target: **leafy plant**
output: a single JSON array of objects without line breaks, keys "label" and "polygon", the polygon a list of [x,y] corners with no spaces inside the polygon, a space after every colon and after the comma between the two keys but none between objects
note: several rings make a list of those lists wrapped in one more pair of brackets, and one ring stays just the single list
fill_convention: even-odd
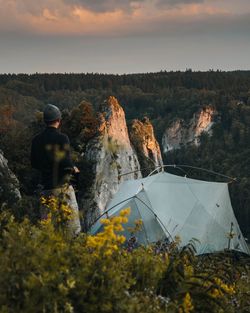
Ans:
[{"label": "leafy plant", "polygon": [[[28,313],[89,312],[160,313],[167,312],[171,313],[210,312],[249,312],[249,260],[240,256],[237,261],[231,254],[214,255],[199,257],[195,256],[195,242],[191,241],[189,245],[179,251],[177,242],[170,245],[164,250],[160,250],[154,246],[140,247],[128,251],[124,244],[125,238],[122,234],[124,224],[127,220],[129,209],[121,212],[119,216],[102,220],[103,231],[96,235],[82,234],[73,240],[61,227],[55,227],[59,220],[49,219],[47,223],[42,222],[34,226],[27,218],[18,223],[11,214],[5,211],[0,214],[0,304],[1,312],[13,312]],[[57,201],[47,203],[52,212],[59,209]]]}]

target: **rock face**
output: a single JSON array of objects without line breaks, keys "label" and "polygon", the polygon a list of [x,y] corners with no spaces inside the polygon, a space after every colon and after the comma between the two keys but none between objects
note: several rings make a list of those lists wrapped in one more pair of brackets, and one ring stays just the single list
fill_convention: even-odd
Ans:
[{"label": "rock face", "polygon": [[133,120],[131,127],[130,133],[130,137],[133,144],[136,150],[139,160],[142,169],[145,168],[145,175],[150,172],[157,167],[163,165],[162,157],[160,147],[155,137],[153,127],[148,118],[145,118],[141,121],[137,120]]},{"label": "rock face", "polygon": [[[124,112],[115,97],[109,97],[103,104],[100,109],[99,124],[99,128],[98,135],[90,141],[86,147],[85,158],[92,166],[94,177],[91,188],[90,187],[91,192],[85,198],[83,202],[85,214],[88,221],[91,223],[95,217],[100,215],[105,209],[107,203],[117,191],[119,185],[122,181],[141,177],[139,161],[135,152],[131,145],[130,141]],[[131,173],[123,176],[126,173]]]},{"label": "rock face", "polygon": [[0,207],[4,204],[11,205],[21,199],[21,195],[19,189],[19,183],[16,177],[9,168],[8,166],[8,162],[4,156],[3,157],[3,153],[0,149]]},{"label": "rock face", "polygon": [[183,145],[189,144],[191,143],[198,146],[200,142],[199,138],[202,133],[206,133],[210,135],[212,134],[212,127],[214,123],[215,117],[217,114],[215,110],[211,106],[207,106],[200,111],[195,114],[188,124],[183,121],[184,120],[178,119],[165,131],[162,140],[163,151],[165,155],[170,151],[175,149],[179,149]]}]

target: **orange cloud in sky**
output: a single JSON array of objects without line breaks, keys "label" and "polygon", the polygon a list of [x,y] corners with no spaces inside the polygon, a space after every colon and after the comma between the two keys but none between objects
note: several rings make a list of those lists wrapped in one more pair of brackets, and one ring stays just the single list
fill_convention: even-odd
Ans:
[{"label": "orange cloud in sky", "polygon": [[[198,19],[213,15],[229,14],[227,10],[217,8],[207,4],[198,4],[180,5],[177,7],[161,9],[155,5],[154,1],[149,0],[133,6],[133,10],[129,12],[123,11],[121,9],[110,12],[94,12],[86,9],[81,6],[74,6],[65,4],[62,0],[53,0],[53,6],[49,6],[50,0],[44,1],[37,11],[33,10],[25,10],[25,6],[20,12],[20,2],[18,6],[17,0],[0,0],[0,4],[3,9],[0,13],[0,29],[8,29],[8,24],[11,30],[16,29],[22,29],[28,32],[44,34],[59,35],[70,34],[81,35],[116,35],[137,32],[145,32],[150,31],[152,27],[155,28],[159,22],[161,23],[174,21],[176,23],[191,19]],[[25,0],[18,0],[27,3]]]},{"label": "orange cloud in sky", "polygon": [[101,35],[110,32],[116,33],[117,29],[124,27],[126,17],[122,11],[109,12],[105,13],[95,13],[82,9],[74,8],[68,16],[61,16],[49,11],[48,9],[44,9],[42,15],[38,16],[31,16],[27,17],[27,21],[37,33],[56,34],[72,34],[95,35]]}]

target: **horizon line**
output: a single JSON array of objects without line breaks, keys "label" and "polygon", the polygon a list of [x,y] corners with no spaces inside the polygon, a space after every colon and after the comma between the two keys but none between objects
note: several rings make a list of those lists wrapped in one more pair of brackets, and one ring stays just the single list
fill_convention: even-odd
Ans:
[{"label": "horizon line", "polygon": [[37,75],[107,75],[105,76],[113,75],[117,76],[132,75],[143,75],[148,74],[169,73],[181,73],[192,72],[197,73],[218,72],[222,72],[226,73],[237,72],[249,72],[250,68],[248,69],[233,69],[229,70],[221,69],[214,69],[200,70],[189,68],[184,69],[186,70],[165,70],[152,71],[138,72],[129,72],[125,73],[109,72],[111,73],[105,72],[29,72],[8,72],[0,73],[1,76],[6,75],[26,75],[30,76]]}]

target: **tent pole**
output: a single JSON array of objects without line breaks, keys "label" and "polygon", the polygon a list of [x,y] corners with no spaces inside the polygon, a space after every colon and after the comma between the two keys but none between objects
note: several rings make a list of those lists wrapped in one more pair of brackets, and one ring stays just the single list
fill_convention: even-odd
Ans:
[{"label": "tent pole", "polygon": [[110,210],[111,210],[117,206],[125,202],[134,198],[134,196],[131,197],[126,199],[118,203],[107,210],[104,211],[99,217],[94,220],[94,222],[92,222],[89,228],[90,230],[94,224],[100,219],[104,216],[108,214]]},{"label": "tent pole", "polygon": [[174,241],[171,235],[168,230],[167,230],[165,226],[155,212],[142,200],[135,195],[136,200],[137,199],[146,206],[155,217],[160,223],[163,228],[169,236],[170,239],[174,242]]},{"label": "tent pole", "polygon": [[184,164],[180,164],[174,165],[176,164],[171,164],[169,165],[162,165],[155,168],[148,176],[150,176],[154,174],[159,168],[169,168],[167,167],[175,168],[179,169],[183,171],[182,167],[183,168],[187,168],[199,170],[216,175],[229,179],[230,179],[229,183],[231,183],[237,181],[237,178],[228,176],[214,171],[198,167],[186,165]]}]

